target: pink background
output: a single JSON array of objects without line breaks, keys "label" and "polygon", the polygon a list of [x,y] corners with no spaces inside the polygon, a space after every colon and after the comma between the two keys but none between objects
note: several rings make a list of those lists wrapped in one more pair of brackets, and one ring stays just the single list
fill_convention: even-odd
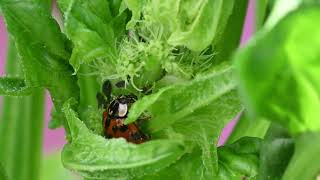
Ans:
[{"label": "pink background", "polygon": [[[62,128],[54,130],[47,129],[50,118],[50,112],[52,107],[52,103],[50,98],[47,92],[46,102],[46,106],[45,119],[46,123],[44,128],[44,136],[43,149],[45,153],[49,153],[57,150],[61,148],[65,142],[64,132]],[[254,12],[255,0],[249,0],[249,6],[243,33],[241,41],[242,45],[248,41],[250,37],[254,30]],[[2,17],[0,15],[0,74],[4,76],[4,71],[6,55],[7,45],[7,33],[4,22]],[[218,145],[222,145],[225,141],[232,130],[237,120],[232,120],[224,129],[219,141]]]}]

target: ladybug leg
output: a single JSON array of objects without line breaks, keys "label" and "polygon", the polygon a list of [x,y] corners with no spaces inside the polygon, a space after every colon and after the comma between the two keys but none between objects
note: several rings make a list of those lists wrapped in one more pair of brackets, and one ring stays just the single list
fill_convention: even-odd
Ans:
[{"label": "ladybug leg", "polygon": [[127,95],[128,101],[130,103],[135,103],[133,102],[137,101],[137,99],[138,99],[136,95],[132,94],[128,94],[130,95]]},{"label": "ladybug leg", "polygon": [[102,94],[103,93],[98,92],[96,95],[96,98],[98,103],[98,107],[101,108],[106,108],[108,104],[108,103],[106,99]]},{"label": "ladybug leg", "polygon": [[105,96],[106,98],[107,96],[108,101],[111,101],[111,97],[112,87],[111,82],[108,80],[107,80],[103,83],[102,90],[102,91]]},{"label": "ladybug leg", "polygon": [[126,82],[122,80],[123,81],[119,81],[114,85],[118,88],[125,88],[126,86]]}]

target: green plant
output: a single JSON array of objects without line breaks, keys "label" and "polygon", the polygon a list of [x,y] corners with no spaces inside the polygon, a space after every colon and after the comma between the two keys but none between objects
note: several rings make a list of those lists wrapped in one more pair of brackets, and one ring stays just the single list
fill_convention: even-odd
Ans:
[{"label": "green plant", "polygon": [[[76,172],[86,179],[239,179],[244,177],[251,179],[314,179],[320,172],[317,155],[320,151],[319,144],[318,98],[319,94],[317,84],[320,31],[312,26],[320,16],[320,8],[316,1],[296,1],[290,8],[283,8],[283,2],[272,5],[265,0],[258,3],[258,17],[256,21],[259,32],[249,44],[234,55],[234,67],[230,61],[238,46],[248,1],[220,0],[189,0],[181,1],[159,0],[98,0],[94,1],[78,0],[61,0],[57,2],[63,17],[62,31],[51,16],[50,1],[30,0],[9,1],[0,0],[0,5],[9,30],[17,49],[21,66],[18,77],[4,77],[0,79],[0,91],[3,95],[20,96],[36,93],[44,88],[48,89],[55,107],[50,125],[53,129],[62,125],[66,132],[68,142],[63,149],[61,156],[62,163],[66,168]],[[130,109],[126,123],[135,122],[142,114],[151,117],[140,126],[144,132],[150,135],[151,140],[139,145],[129,143],[122,139],[107,139],[102,136],[101,118],[102,110],[97,107],[96,95],[107,78],[113,85],[112,98],[122,94],[134,94],[139,98]],[[222,147],[216,147],[219,135],[226,123],[241,111],[245,111],[247,117],[242,117],[228,143]],[[14,165],[23,172],[27,172],[19,162],[28,155],[22,154],[18,160],[4,160],[4,172],[0,166],[0,176],[18,179],[36,179],[40,177],[23,174],[15,176],[9,164]],[[29,119],[41,112],[40,107],[34,107],[32,115]],[[30,130],[30,121],[25,121],[24,130]],[[119,82],[124,82],[125,88],[114,86]],[[26,138],[38,138],[41,134],[35,134]],[[25,113],[29,112],[23,105],[20,109]],[[15,133],[3,131],[5,135],[10,136]],[[14,144],[12,148],[16,150],[20,145]],[[269,17],[270,6],[274,9]],[[36,168],[29,172],[38,173]],[[39,157],[40,152],[35,152],[35,156]],[[309,167],[305,171],[302,167]],[[240,93],[238,97],[237,87]]]}]

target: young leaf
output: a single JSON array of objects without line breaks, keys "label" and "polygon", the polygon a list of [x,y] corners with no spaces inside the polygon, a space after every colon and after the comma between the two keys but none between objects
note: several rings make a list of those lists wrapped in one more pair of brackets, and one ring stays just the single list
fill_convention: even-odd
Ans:
[{"label": "young leaf", "polygon": [[159,90],[159,92],[143,98],[135,103],[131,109],[128,117],[126,123],[132,122],[141,115],[142,112],[147,111],[152,117],[147,123],[147,128],[151,134],[171,128],[175,132],[184,136],[186,140],[198,145],[203,150],[202,158],[206,177],[213,178],[216,174],[218,167],[216,151],[215,146],[217,142],[220,131],[225,123],[235,116],[241,109],[241,105],[235,91],[235,84],[232,75],[232,68],[226,65],[210,75],[199,77],[190,82],[171,86]]},{"label": "young leaf", "polygon": [[147,96],[136,102],[130,110],[128,118],[126,120],[126,124],[135,121],[144,111],[148,110],[153,116],[153,118],[149,125],[151,131],[155,131],[160,130],[172,124],[177,120],[184,118],[191,114],[197,109],[208,105],[216,100],[219,100],[220,97],[231,92],[235,89],[236,84],[233,78],[232,68],[228,65],[224,66],[219,70],[209,75],[197,78],[187,83],[174,85],[161,89],[157,93]]},{"label": "young leaf", "polygon": [[244,177],[251,179],[251,178],[255,178],[258,174],[259,160],[259,156],[262,142],[260,138],[246,137],[240,139],[234,143],[229,145],[223,146],[218,148],[219,166],[219,175],[220,179],[241,179]]},{"label": "young leaf", "polygon": [[71,133],[71,142],[65,146],[62,153],[62,162],[66,168],[76,171],[80,174],[85,177],[98,179],[115,178],[130,178],[142,176],[151,173],[153,173],[177,161],[185,152],[184,143],[178,140],[154,140],[138,145],[129,143],[122,139],[110,139],[108,140],[91,132],[77,116],[75,112],[71,108],[71,100],[65,103],[63,110],[68,121]]},{"label": "young leaf", "polygon": [[[140,26],[146,22],[150,24],[154,23],[158,25],[168,37],[167,43],[173,46],[185,46],[194,51],[198,51],[199,52],[203,50],[207,47],[222,34],[227,24],[229,17],[233,12],[233,8],[237,13],[237,8],[234,8],[235,0],[222,1],[218,0],[184,1],[157,0],[151,1],[127,0],[125,5],[132,11],[132,16],[131,20],[127,25],[127,29],[134,29],[135,25]],[[243,19],[240,19],[244,16],[239,16],[239,23],[237,22],[234,27],[242,26]],[[241,11],[245,9],[242,5],[240,7]],[[246,0],[243,4],[246,6]],[[236,36],[240,33],[237,32],[235,36]]]},{"label": "young leaf", "polygon": [[[320,121],[317,120],[320,115],[318,110],[320,106],[320,78],[320,62],[319,64],[320,53],[319,49],[320,43],[320,31],[315,27],[313,22],[320,18],[320,9],[318,5],[313,7],[303,7],[295,11],[284,18],[271,30],[261,34],[236,56],[236,66],[240,84],[239,89],[248,111],[248,115],[253,119],[260,117],[277,122],[281,124],[288,129],[291,134],[297,134],[309,131],[320,131]],[[305,36],[300,36],[305,33]]]},{"label": "young leaf", "polygon": [[253,137],[264,138],[265,135],[269,127],[270,123],[269,121],[262,119],[256,120],[252,120],[248,118],[245,112],[243,112],[240,117],[227,140],[227,144],[233,143],[243,137]]},{"label": "young leaf", "polygon": [[141,15],[142,7],[143,9],[143,4],[147,2],[145,2],[140,0],[125,0],[122,2],[125,2],[125,6],[132,11],[132,15],[131,19],[127,24],[126,28],[129,29],[133,29],[135,24],[139,21]]},{"label": "young leaf", "polygon": [[[81,63],[88,63],[96,59],[103,58],[101,59],[107,58],[111,59],[110,65],[116,63],[111,61],[116,57],[116,37],[124,34],[119,34],[115,35],[115,32],[123,32],[124,26],[124,22],[122,27],[118,27],[121,25],[121,21],[125,21],[125,19],[123,19],[121,14],[116,14],[116,16],[112,16],[111,11],[109,5],[109,1],[105,0],[101,0],[93,2],[89,1],[77,0],[73,1],[69,0],[59,0],[58,2],[59,6],[64,13],[65,25],[66,33],[69,39],[73,42],[74,46],[73,52],[70,61],[75,70],[78,70]],[[113,24],[113,20],[120,21]]]},{"label": "young leaf", "polygon": [[173,32],[168,40],[168,43],[175,46],[183,45],[194,51],[200,51],[206,48],[212,41],[219,26],[219,19],[222,12],[224,2],[221,0],[203,0],[199,1],[191,1],[181,3],[178,16],[172,18],[177,18],[180,23],[175,31]]},{"label": "young leaf", "polygon": [[20,96],[27,95],[31,94],[33,88],[30,87],[26,87],[25,80],[19,78],[5,77],[0,77],[0,93],[1,95],[10,96]]}]

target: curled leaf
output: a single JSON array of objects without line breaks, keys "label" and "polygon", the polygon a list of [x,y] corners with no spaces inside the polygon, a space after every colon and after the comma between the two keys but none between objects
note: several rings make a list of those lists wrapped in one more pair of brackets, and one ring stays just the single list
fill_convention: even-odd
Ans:
[{"label": "curled leaf", "polygon": [[[114,7],[112,3],[106,0],[90,1],[74,0],[76,1],[68,0],[59,0],[58,2],[60,9],[64,12],[65,27],[68,38],[73,42],[74,46],[70,62],[74,69],[77,71],[82,63],[89,63],[97,59],[114,59],[116,54],[116,38],[123,35],[124,31],[124,23],[126,16],[122,16],[121,14],[113,14],[112,9]],[[115,63],[110,60],[110,64]]]},{"label": "curled leaf", "polygon": [[95,134],[87,128],[81,120],[77,118],[77,114],[72,110],[70,101],[65,103],[63,110],[70,126],[71,140],[64,148],[62,154],[62,162],[66,168],[76,171],[80,174],[85,177],[98,179],[115,178],[130,178],[142,176],[151,173],[153,173],[163,168],[168,166],[178,160],[185,152],[184,146],[183,142],[176,140],[154,140],[138,145],[126,142],[125,139],[106,139],[101,136]]},{"label": "curled leaf", "polygon": [[149,96],[147,96],[136,102],[131,109],[128,117],[125,122],[128,123],[135,121],[144,111],[148,110],[153,116],[150,127],[153,131],[159,130],[163,128],[163,126],[167,126],[174,123],[176,119],[177,120],[185,117],[193,113],[197,109],[205,106],[216,100],[235,89],[236,84],[233,78],[232,68],[226,64],[225,66],[216,72],[209,75],[197,78],[187,83],[170,86],[162,89],[158,92]]},{"label": "curled leaf", "polygon": [[242,179],[243,177],[250,178],[248,179],[254,178],[258,175],[260,150],[261,149],[262,141],[260,138],[246,137],[240,139],[234,143],[229,145],[223,146],[218,148],[219,166],[219,175],[220,179]]},{"label": "curled leaf", "polygon": [[233,80],[232,68],[227,64],[218,68],[212,74],[196,78],[189,82],[171,86],[161,89],[156,93],[145,97],[135,103],[130,110],[126,123],[132,122],[141,115],[145,111],[151,115],[151,119],[146,123],[147,129],[152,134],[168,130],[180,135],[187,141],[198,146],[202,151],[201,158],[203,165],[204,177],[213,178],[217,174],[218,168],[216,145],[220,131],[223,127],[225,123],[235,116],[242,108],[235,91],[236,84]]}]

